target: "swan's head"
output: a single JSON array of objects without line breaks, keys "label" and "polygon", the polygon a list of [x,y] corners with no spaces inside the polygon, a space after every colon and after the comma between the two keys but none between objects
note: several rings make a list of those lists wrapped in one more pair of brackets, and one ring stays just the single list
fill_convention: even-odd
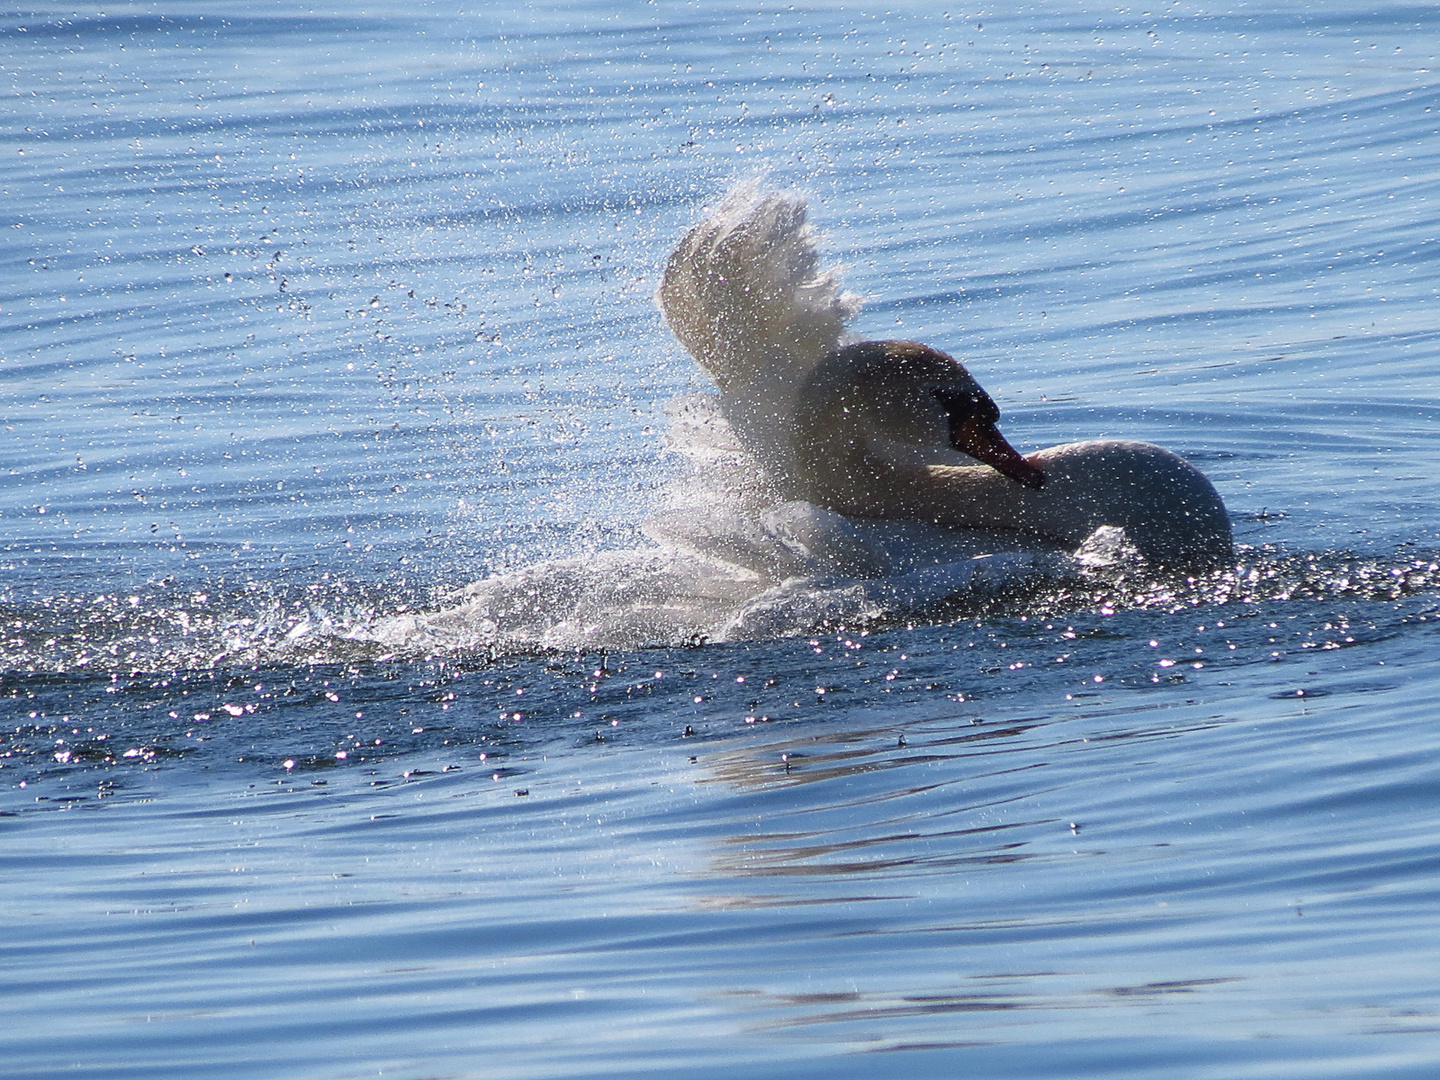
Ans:
[{"label": "swan's head", "polygon": [[1044,484],[1044,472],[1016,452],[998,431],[999,408],[957,360],[928,346],[906,341],[868,341],[842,347],[826,357],[812,375],[802,397],[802,408],[810,409],[812,419],[852,428],[849,438],[875,436],[923,447],[947,446],[993,468],[1027,488],[1038,489]]}]

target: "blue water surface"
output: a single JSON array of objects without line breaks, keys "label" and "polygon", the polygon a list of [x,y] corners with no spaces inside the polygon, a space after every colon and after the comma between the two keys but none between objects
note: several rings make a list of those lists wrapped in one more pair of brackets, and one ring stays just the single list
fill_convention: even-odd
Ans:
[{"label": "blue water surface", "polygon": [[[127,1077],[1432,1077],[1440,1066],[1440,668],[1435,663],[1440,602],[1440,12],[1423,6],[1285,5],[938,9],[935,4],[563,3],[361,11],[260,2],[36,6],[0,21],[0,812],[0,1075]],[[1214,480],[1234,520],[1238,567],[1209,579],[1158,585],[1106,578],[854,624],[819,621],[758,641],[439,649],[393,630],[475,580],[552,560],[647,550],[641,527],[674,479],[666,405],[708,387],[650,300],[672,243],[737,178],[804,190],[825,248],[866,303],[856,333],[927,341],[966,360],[1022,450],[1098,435],[1151,439],[1187,456]]]}]

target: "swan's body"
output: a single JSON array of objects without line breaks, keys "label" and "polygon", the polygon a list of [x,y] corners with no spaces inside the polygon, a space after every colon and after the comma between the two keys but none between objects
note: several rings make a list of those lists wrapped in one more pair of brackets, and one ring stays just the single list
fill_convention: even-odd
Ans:
[{"label": "swan's body", "polygon": [[851,518],[920,521],[955,529],[994,531],[1003,547],[1005,537],[1073,550],[1101,526],[1119,526],[1152,566],[1188,571],[1225,564],[1233,554],[1229,521],[1216,490],[1198,470],[1167,450],[1141,442],[1110,440],[1061,444],[1021,459],[994,427],[999,410],[963,367],[944,353],[912,342],[843,342],[845,321],[859,309],[859,299],[841,292],[834,272],[821,269],[803,201],[795,194],[761,193],[755,185],[744,185],[682,239],[668,264],[657,296],[667,324],[720,388],[721,409],[744,449],[756,459],[776,496],[801,499]]}]

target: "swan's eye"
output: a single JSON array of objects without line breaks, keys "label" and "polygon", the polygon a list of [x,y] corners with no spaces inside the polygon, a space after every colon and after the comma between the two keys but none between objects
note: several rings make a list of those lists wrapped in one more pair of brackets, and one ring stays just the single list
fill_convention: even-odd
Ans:
[{"label": "swan's eye", "polygon": [[991,398],[982,391],[959,391],[949,388],[941,388],[934,391],[935,396],[946,410],[953,423],[959,423],[972,416],[992,424],[999,420],[999,410]]}]

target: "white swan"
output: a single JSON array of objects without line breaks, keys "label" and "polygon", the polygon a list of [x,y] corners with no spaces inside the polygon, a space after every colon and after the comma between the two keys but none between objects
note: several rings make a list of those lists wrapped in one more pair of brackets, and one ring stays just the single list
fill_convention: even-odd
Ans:
[{"label": "white swan", "polygon": [[743,447],[758,461],[778,498],[803,500],[853,518],[919,521],[956,529],[993,531],[1018,543],[1039,541],[1073,551],[1100,526],[1119,526],[1151,566],[1179,572],[1224,566],[1232,559],[1231,528],[1222,501],[1210,482],[1194,467],[1169,451],[1147,443],[1113,440],[1070,443],[1022,457],[998,434],[996,404],[955,359],[922,344],[894,341],[844,342],[845,323],[860,307],[858,298],[841,291],[834,270],[821,268],[804,201],[794,193],[764,192],[754,181],[734,188],[721,205],[682,238],[666,267],[657,296],[666,324],[720,389],[721,409]]}]

